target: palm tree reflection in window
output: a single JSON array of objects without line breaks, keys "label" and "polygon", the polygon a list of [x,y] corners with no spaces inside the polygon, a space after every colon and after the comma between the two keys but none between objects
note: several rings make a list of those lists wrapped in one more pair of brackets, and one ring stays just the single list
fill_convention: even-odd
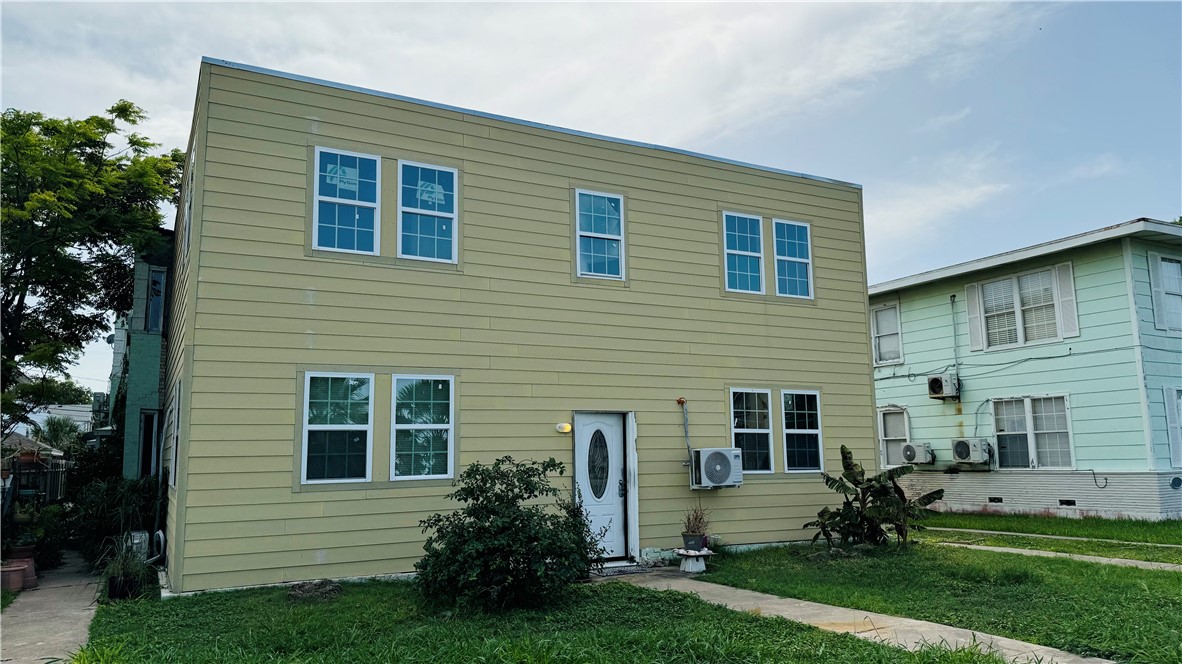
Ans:
[{"label": "palm tree reflection in window", "polygon": [[395,410],[395,435],[394,476],[401,477],[447,476],[450,468],[449,447],[452,422],[451,417],[452,382],[450,378],[397,378],[396,383]]}]

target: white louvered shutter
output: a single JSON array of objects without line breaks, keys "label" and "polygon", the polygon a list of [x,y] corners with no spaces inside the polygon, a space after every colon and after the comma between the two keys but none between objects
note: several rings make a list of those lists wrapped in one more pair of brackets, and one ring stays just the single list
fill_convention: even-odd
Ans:
[{"label": "white louvered shutter", "polygon": [[1178,388],[1172,387],[1164,387],[1167,426],[1172,468],[1182,468],[1182,412],[1180,412],[1180,402],[1178,394]]},{"label": "white louvered shutter", "polygon": [[1057,265],[1055,269],[1057,285],[1057,306],[1060,329],[1059,331],[1062,338],[1078,337],[1080,333],[1076,301],[1076,294],[1074,282],[1072,264],[1068,262]]},{"label": "white louvered shutter", "polygon": [[981,305],[979,287],[976,283],[966,285],[966,302],[968,321],[970,350],[979,351],[984,349],[984,330],[981,312]]}]

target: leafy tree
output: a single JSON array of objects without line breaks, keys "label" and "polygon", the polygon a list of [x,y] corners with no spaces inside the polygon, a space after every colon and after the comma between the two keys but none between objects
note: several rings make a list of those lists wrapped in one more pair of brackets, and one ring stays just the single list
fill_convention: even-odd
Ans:
[{"label": "leafy tree", "polygon": [[157,145],[129,129],[146,118],[143,110],[123,99],[101,114],[78,120],[47,117],[41,113],[8,109],[0,119],[0,320],[3,344],[0,353],[0,388],[4,397],[6,432],[10,423],[9,412],[26,413],[44,405],[62,401],[70,386],[62,384],[67,368],[85,345],[107,329],[109,312],[128,312],[131,304],[133,256],[159,247],[163,240],[157,231],[163,219],[158,205],[175,198],[184,159],[179,149],[167,155],[149,155]]},{"label": "leafy tree", "polygon": [[54,375],[64,373],[64,369],[52,343],[39,346],[22,358],[23,375],[21,380],[13,384],[0,395],[0,412],[2,416],[2,432],[5,437],[20,424],[32,425],[31,414],[43,406],[51,404],[82,404],[91,402],[92,394],[88,389],[68,379],[59,378]]},{"label": "leafy tree", "polygon": [[80,426],[69,418],[58,416],[48,416],[42,425],[37,425],[34,430],[35,439],[58,450],[74,450],[78,445],[79,439],[83,432]]}]

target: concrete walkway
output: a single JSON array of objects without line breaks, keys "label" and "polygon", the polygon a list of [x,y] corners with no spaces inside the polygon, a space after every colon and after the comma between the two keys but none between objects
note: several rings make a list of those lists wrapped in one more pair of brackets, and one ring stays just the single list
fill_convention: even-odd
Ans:
[{"label": "concrete walkway", "polygon": [[979,550],[1043,557],[1057,557],[1089,562],[1162,571],[1182,572],[1182,564],[1155,562],[1067,553],[1028,549],[949,542],[937,542],[943,546],[951,546]]},{"label": "concrete walkway", "polygon": [[70,654],[78,650],[88,640],[88,628],[95,612],[97,581],[90,573],[84,561],[73,552],[68,552],[63,566],[47,572],[41,577],[39,588],[22,591],[12,604],[0,615],[0,629],[2,636],[0,643],[0,662],[7,664],[43,664],[46,659],[57,658],[68,661]]},{"label": "concrete walkway", "polygon": [[675,590],[694,594],[706,601],[740,611],[756,612],[765,616],[778,616],[834,632],[844,633],[913,650],[925,644],[941,644],[951,648],[976,645],[992,650],[1010,662],[1029,662],[1039,658],[1045,664],[1112,664],[1109,660],[1083,657],[1052,648],[940,624],[787,598],[700,581],[687,576],[672,568],[661,568],[650,573],[619,577],[614,580],[660,590]]},{"label": "concrete walkway", "polygon": [[1078,541],[1092,541],[1126,545],[1149,546],[1173,548],[1182,548],[1182,544],[1171,544],[1107,539],[1030,533],[991,530],[960,528],[938,527],[926,526],[925,530],[1011,536]]}]

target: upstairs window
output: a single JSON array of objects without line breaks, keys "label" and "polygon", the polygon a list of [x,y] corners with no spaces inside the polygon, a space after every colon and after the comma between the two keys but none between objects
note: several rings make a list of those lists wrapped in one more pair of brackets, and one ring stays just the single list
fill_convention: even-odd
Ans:
[{"label": "upstairs window", "polygon": [[1065,263],[1053,267],[966,286],[968,304],[970,350],[1002,348],[1079,336],[1072,265]]},{"label": "upstairs window", "polygon": [[146,331],[153,332],[161,332],[163,327],[165,312],[165,284],[166,274],[164,268],[150,268],[148,295],[145,326]]},{"label": "upstairs window", "polygon": [[871,323],[872,330],[873,358],[876,365],[896,364],[902,362],[902,351],[900,325],[899,305],[891,304],[877,307],[872,310]]},{"label": "upstairs window", "polygon": [[778,220],[774,220],[775,243],[776,293],[780,296],[811,299],[813,295],[812,280],[812,266],[810,228],[808,224]]},{"label": "upstairs window", "polygon": [[773,469],[770,415],[770,390],[747,390],[735,388],[731,390],[732,445],[742,450],[742,462],[744,472],[772,473]]},{"label": "upstairs window", "polygon": [[305,376],[304,408],[303,481],[307,483],[323,483],[361,481],[369,481],[373,422],[372,394],[373,374],[318,373],[308,372]]},{"label": "upstairs window", "polygon": [[762,279],[762,219],[758,217],[724,212],[725,260],[726,266],[726,290],[736,292],[763,294],[764,290]]},{"label": "upstairs window", "polygon": [[315,201],[313,225],[313,247],[317,249],[376,255],[378,250],[380,195],[380,157],[316,147],[316,163]]},{"label": "upstairs window", "polygon": [[458,171],[455,169],[406,161],[399,161],[399,234],[398,257],[438,262],[457,263],[457,191]]},{"label": "upstairs window", "polygon": [[1182,331],[1182,259],[1150,252],[1148,256],[1153,300],[1155,329],[1167,331]]},{"label": "upstairs window", "polygon": [[998,467],[1003,468],[1070,468],[1072,464],[1072,454],[1069,430],[1069,416],[1065,396],[995,400],[993,404],[998,448]]},{"label": "upstairs window", "polygon": [[624,279],[623,250],[624,239],[622,214],[624,198],[616,195],[577,190],[577,229],[578,277]]}]

